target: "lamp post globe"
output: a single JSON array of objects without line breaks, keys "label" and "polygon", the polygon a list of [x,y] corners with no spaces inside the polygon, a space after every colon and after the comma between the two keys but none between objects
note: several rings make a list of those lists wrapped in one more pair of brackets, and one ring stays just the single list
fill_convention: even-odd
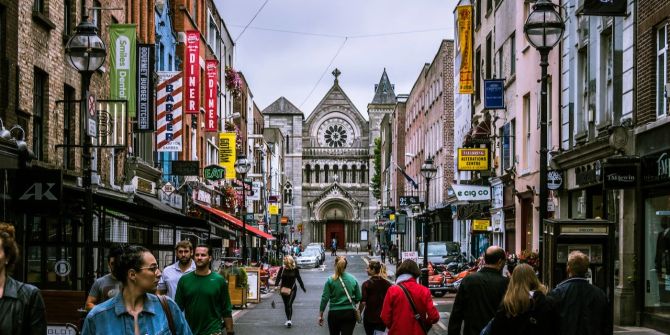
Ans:
[{"label": "lamp post globe", "polygon": [[422,164],[420,172],[425,178],[430,179],[434,178],[437,172],[437,168],[433,165],[433,160],[430,156],[425,160],[424,164]]},{"label": "lamp post globe", "polygon": [[429,222],[429,217],[428,212],[430,180],[436,176],[437,170],[433,163],[433,159],[429,156],[422,165],[420,171],[422,175],[426,180],[425,210],[422,223],[423,231],[422,235],[423,249],[423,262],[421,272],[421,284],[428,288],[428,258],[427,254],[428,246],[428,237],[427,226]]},{"label": "lamp post globe", "polygon": [[538,0],[535,4],[524,25],[524,32],[529,43],[535,48],[539,50],[544,49],[552,49],[560,40],[563,35],[565,29],[565,25],[560,15],[555,9],[555,5],[548,0]]},{"label": "lamp post globe", "polygon": [[245,216],[246,212],[246,193],[245,176],[250,169],[251,165],[248,159],[244,156],[238,156],[234,165],[236,172],[241,176],[242,186],[242,205],[240,210],[241,218],[243,225],[242,254],[241,252],[242,260],[243,264],[247,265],[247,252],[246,243],[247,237],[246,220]]},{"label": "lamp post globe", "polygon": [[104,63],[107,53],[106,47],[102,39],[98,36],[97,27],[89,21],[83,21],[76,27],[74,35],[70,38],[65,47],[66,59],[71,66],[80,72],[93,72],[99,69]]},{"label": "lamp post globe", "polygon": [[236,160],[234,167],[237,173],[243,175],[247,173],[250,169],[250,163],[247,158],[243,156],[239,156]]}]

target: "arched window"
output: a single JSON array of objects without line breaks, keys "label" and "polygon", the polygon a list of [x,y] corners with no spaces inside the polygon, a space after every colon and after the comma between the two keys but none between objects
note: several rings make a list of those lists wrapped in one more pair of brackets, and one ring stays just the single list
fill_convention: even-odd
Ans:
[{"label": "arched window", "polygon": [[355,164],[353,167],[352,165],[352,183],[356,183],[357,179],[357,168]]},{"label": "arched window", "polygon": [[343,168],[343,174],[342,183],[347,183],[347,179],[348,169],[346,165],[344,165]]},{"label": "arched window", "polygon": [[314,175],[315,179],[314,181],[315,183],[319,183],[320,175],[320,166],[317,164],[315,167],[315,171]]},{"label": "arched window", "polygon": [[326,183],[330,182],[329,175],[329,165],[326,164],[324,167],[324,182]]},{"label": "arched window", "polygon": [[340,182],[339,173],[338,175],[339,169],[338,165],[335,165],[333,168],[333,181],[337,181]]},{"label": "arched window", "polygon": [[307,183],[311,183],[311,167],[308,163],[305,168],[305,175],[304,173],[305,178],[305,182]]},{"label": "arched window", "polygon": [[293,198],[292,192],[293,190],[292,186],[290,182],[287,182],[284,187],[284,196],[283,194],[284,203],[288,204],[292,204]]}]

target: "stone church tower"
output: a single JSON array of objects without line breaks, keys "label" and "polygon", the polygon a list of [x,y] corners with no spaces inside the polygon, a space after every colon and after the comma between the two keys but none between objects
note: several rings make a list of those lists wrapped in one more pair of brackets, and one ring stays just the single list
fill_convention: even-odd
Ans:
[{"label": "stone church tower", "polygon": [[347,248],[354,249],[359,246],[361,229],[372,230],[377,204],[370,189],[371,173],[373,166],[372,154],[374,149],[372,139],[379,136],[379,123],[384,114],[392,112],[395,104],[395,95],[385,70],[378,85],[372,102],[368,106],[372,124],[365,119],[340,86],[338,79],[341,71],[334,69],[334,83],[306,120],[303,113],[282,96],[264,110],[265,126],[279,128],[284,135],[288,134],[289,151],[284,158],[287,180],[292,185],[294,198],[291,204],[284,203],[284,216],[292,216],[295,224],[302,223],[304,230],[302,236],[303,245],[313,242],[324,242],[327,248],[334,237],[340,249]]}]

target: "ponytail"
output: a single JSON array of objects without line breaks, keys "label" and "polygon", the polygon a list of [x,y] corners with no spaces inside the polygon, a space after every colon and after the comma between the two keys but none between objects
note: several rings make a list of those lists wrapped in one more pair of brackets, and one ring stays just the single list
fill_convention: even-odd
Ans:
[{"label": "ponytail", "polygon": [[344,273],[347,265],[347,261],[345,256],[338,256],[336,257],[335,268],[335,273],[332,278],[334,279],[332,280],[338,280]]}]

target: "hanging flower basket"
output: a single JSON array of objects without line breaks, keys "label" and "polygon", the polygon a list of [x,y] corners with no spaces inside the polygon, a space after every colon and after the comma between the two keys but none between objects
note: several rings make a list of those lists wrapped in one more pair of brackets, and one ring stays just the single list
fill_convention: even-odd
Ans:
[{"label": "hanging flower basket", "polygon": [[236,207],[239,202],[238,199],[239,197],[237,192],[232,185],[225,185],[222,190],[223,195],[222,204],[223,210],[230,213],[234,212]]},{"label": "hanging flower basket", "polygon": [[225,70],[225,84],[227,89],[235,96],[240,96],[241,90],[242,82],[238,72],[231,67],[226,65]]},{"label": "hanging flower basket", "polygon": [[538,253],[534,251],[528,250],[526,249],[517,255],[518,257],[519,264],[524,263],[525,263],[533,267],[533,269],[537,272],[539,269],[540,265],[540,261]]}]

